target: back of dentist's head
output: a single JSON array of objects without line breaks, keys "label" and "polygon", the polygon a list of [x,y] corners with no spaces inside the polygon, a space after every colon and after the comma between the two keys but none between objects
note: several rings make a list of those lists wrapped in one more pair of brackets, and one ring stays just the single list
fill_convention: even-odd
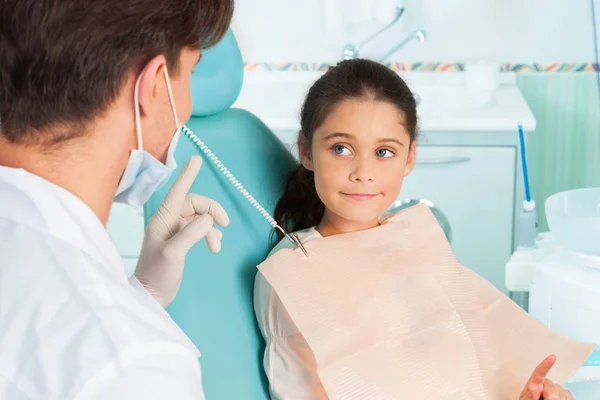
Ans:
[{"label": "back of dentist's head", "polygon": [[[233,11],[233,0],[79,0],[75,1],[55,0],[1,0],[0,8],[0,139],[8,143],[40,147],[52,147],[83,136],[97,118],[102,116],[121,94],[125,82],[138,75],[153,58],[163,55],[172,77],[179,76],[181,52],[187,49],[204,49],[216,44],[228,29]],[[134,120],[132,114],[123,124]]]},{"label": "back of dentist's head", "polygon": [[[400,117],[392,114],[393,121],[387,121],[392,124],[399,122],[407,136],[407,148],[412,149],[414,158],[414,146],[417,134],[417,115],[415,98],[405,82],[395,72],[376,62],[363,59],[356,59],[341,62],[320,77],[309,90],[301,111],[301,131],[299,135],[298,143],[300,154],[305,148],[312,149],[315,133],[332,115],[341,104],[348,100],[356,100],[359,107],[368,103],[362,100],[370,100],[391,105]],[[326,206],[319,196],[315,182],[315,169],[309,170],[301,163],[289,177],[285,190],[276,207],[274,217],[286,231],[293,232],[318,225],[322,221]]]}]

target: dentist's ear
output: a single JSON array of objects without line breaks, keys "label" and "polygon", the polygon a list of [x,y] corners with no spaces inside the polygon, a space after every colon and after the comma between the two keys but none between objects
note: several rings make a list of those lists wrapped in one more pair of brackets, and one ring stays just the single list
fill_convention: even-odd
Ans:
[{"label": "dentist's ear", "polygon": [[143,143],[143,149],[147,151],[151,154],[158,160],[164,163],[166,162],[169,146],[172,140],[178,122],[174,115],[174,107],[171,103],[171,97],[168,90],[166,77],[167,67],[167,62],[164,56],[160,55],[151,59],[147,64],[139,76],[138,96],[140,116],[140,133]]},{"label": "dentist's ear", "polygon": [[311,149],[309,142],[304,133],[300,132],[297,143],[298,149],[299,158],[302,164],[307,170],[312,171],[313,169],[313,163]]},{"label": "dentist's ear", "polygon": [[[160,115],[165,109],[165,99],[168,99],[168,94],[162,92],[166,90],[165,85],[164,72],[167,62],[164,56],[160,55],[151,59],[146,65],[141,74],[139,86],[139,94],[140,112],[142,117],[150,115]],[[170,110],[170,106],[167,103],[167,110]]]}]

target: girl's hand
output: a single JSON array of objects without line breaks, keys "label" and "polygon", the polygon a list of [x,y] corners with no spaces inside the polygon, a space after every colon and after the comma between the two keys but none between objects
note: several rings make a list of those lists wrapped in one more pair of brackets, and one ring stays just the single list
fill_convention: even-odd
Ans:
[{"label": "girl's hand", "polygon": [[526,384],[520,396],[520,400],[573,400],[573,396],[570,392],[546,378],[546,376],[556,362],[556,356],[550,355],[536,367]]}]

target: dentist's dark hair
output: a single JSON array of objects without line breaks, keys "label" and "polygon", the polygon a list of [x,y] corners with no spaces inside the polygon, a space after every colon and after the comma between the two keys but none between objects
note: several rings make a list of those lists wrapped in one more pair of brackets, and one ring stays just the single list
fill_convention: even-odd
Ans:
[{"label": "dentist's dark hair", "polygon": [[[417,122],[416,101],[411,91],[399,75],[388,68],[376,62],[363,59],[355,59],[341,62],[331,68],[315,82],[309,91],[301,110],[301,130],[298,141],[303,141],[310,149],[314,133],[341,102],[350,99],[372,99],[376,101],[386,102],[396,107],[402,116],[402,120],[410,136],[410,144],[417,138]],[[277,222],[289,233],[318,225],[323,217],[325,208],[316,191],[313,173],[300,164],[289,176],[284,192],[276,206],[274,216]],[[281,232],[277,231],[278,237],[282,238]]]},{"label": "dentist's dark hair", "polygon": [[164,55],[172,76],[178,75],[178,60],[183,49],[204,49],[212,46],[220,40],[229,27],[233,11],[233,0],[0,0],[0,134],[7,142],[35,146],[51,146],[85,134],[86,126],[103,113],[119,94],[127,78],[140,73],[144,65],[157,55]]}]

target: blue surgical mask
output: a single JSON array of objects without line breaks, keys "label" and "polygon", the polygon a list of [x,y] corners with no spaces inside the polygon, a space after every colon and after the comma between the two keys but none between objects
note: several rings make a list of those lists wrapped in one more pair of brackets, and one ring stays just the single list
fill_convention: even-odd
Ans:
[{"label": "blue surgical mask", "polygon": [[182,127],[179,122],[175,104],[170,79],[165,65],[164,73],[170,101],[176,125],[176,129],[169,147],[165,164],[156,159],[153,155],[143,149],[143,140],[141,126],[139,96],[139,87],[143,71],[137,79],[134,90],[134,100],[135,120],[138,149],[132,150],[125,170],[118,187],[114,201],[120,203],[128,204],[135,207],[141,207],[158,190],[163,186],[177,166],[174,153],[180,136]]}]

